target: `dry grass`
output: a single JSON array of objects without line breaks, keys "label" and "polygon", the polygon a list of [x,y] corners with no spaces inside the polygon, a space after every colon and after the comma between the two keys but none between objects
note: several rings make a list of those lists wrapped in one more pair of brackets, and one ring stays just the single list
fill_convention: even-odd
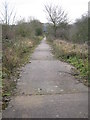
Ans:
[{"label": "dry grass", "polygon": [[80,73],[78,77],[80,77],[82,81],[83,82],[88,85],[90,85],[87,83],[90,83],[90,80],[88,78],[88,72],[89,74],[88,65],[88,45],[86,44],[76,44],[72,43],[62,40],[55,40],[52,42],[53,41],[48,42],[52,45],[53,49],[53,52],[58,59],[65,61],[69,63],[75,67],[76,67],[76,68],[79,72]]},{"label": "dry grass", "polygon": [[74,54],[79,55],[82,59],[82,57],[86,57],[88,54],[88,48],[87,44],[84,44],[80,45],[82,44],[77,44],[69,43],[63,40],[56,40],[54,41],[54,45],[55,45],[61,49],[62,49],[65,54]]},{"label": "dry grass", "polygon": [[25,38],[20,38],[10,41],[11,40],[6,41],[3,41],[3,59],[2,70],[3,71],[2,74],[3,81],[2,79],[3,89],[2,93],[3,97],[3,108],[4,110],[6,106],[7,107],[10,96],[14,93],[12,92],[15,88],[18,77],[19,79],[20,72],[20,70],[19,72],[21,66],[24,66],[28,61],[29,63],[30,55],[33,51],[37,44],[39,44],[39,42],[40,42],[42,38],[31,39]]}]

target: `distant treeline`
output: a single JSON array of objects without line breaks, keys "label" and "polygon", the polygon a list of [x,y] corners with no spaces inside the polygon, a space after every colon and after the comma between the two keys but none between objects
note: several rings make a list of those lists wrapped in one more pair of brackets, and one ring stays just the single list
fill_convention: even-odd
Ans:
[{"label": "distant treeline", "polygon": [[23,18],[22,20],[18,21],[17,25],[2,25],[2,32],[3,36],[2,34],[4,40],[5,39],[10,39],[8,40],[13,39],[15,39],[17,37],[26,37],[31,38],[35,36],[39,36],[43,34],[43,27],[42,26],[43,24],[39,21],[35,19],[30,21],[31,22],[25,22]]},{"label": "distant treeline", "polygon": [[54,38],[54,34],[53,25],[51,24],[47,24],[48,28],[47,31],[47,35],[53,39],[59,39],[57,38],[66,40],[76,43],[85,43],[86,42],[87,44],[88,40],[88,15],[84,15],[79,19],[77,19],[75,23],[71,24],[65,23],[64,22],[59,24],[58,27],[57,31],[56,32],[56,38]]}]

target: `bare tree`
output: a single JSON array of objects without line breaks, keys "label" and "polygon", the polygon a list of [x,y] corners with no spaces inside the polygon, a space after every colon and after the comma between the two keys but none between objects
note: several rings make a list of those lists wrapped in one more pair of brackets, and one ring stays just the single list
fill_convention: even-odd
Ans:
[{"label": "bare tree", "polygon": [[6,24],[6,25],[13,24],[15,22],[16,14],[14,11],[14,8],[11,9],[9,6],[9,3],[5,1],[6,2],[2,3],[2,6],[0,12],[0,19],[1,23]]},{"label": "bare tree", "polygon": [[68,22],[67,21],[67,15],[63,9],[62,11],[62,8],[57,5],[51,5],[53,4],[47,5],[49,4],[43,6],[45,6],[45,11],[48,16],[47,18],[49,22],[51,22],[53,24],[54,34],[55,38],[56,36],[57,29],[61,22],[62,23]]}]

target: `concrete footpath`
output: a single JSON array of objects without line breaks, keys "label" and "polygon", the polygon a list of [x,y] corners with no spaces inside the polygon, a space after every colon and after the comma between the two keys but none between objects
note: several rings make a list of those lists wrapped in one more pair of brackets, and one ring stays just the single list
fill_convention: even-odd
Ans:
[{"label": "concrete footpath", "polygon": [[71,70],[72,66],[64,62],[59,61],[54,58],[51,52],[51,47],[47,44],[46,39],[45,37],[40,44],[41,45],[38,45],[31,57],[30,61],[32,62],[30,63],[29,63],[24,67],[22,69],[21,76],[17,83],[17,94],[14,96],[13,96],[7,109],[3,111],[3,118],[88,118],[88,87],[85,86],[74,78],[75,77],[71,75]]}]

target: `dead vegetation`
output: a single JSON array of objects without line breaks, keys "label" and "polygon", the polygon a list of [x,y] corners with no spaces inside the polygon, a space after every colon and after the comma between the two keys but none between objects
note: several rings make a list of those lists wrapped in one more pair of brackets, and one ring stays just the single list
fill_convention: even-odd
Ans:
[{"label": "dead vegetation", "polygon": [[29,63],[30,57],[30,55],[33,51],[36,45],[39,44],[40,40],[41,42],[42,37],[38,36],[40,37],[37,37],[33,39],[26,38],[20,37],[14,40],[6,40],[8,41],[4,40],[6,41],[3,40],[3,56],[2,71],[3,71],[2,74],[3,72],[2,77],[2,83],[3,87],[2,92],[3,100],[2,98],[3,102],[2,107],[4,109],[7,107],[8,103],[10,100],[10,96],[13,95],[14,91],[12,90],[14,90],[16,86],[17,80],[19,77],[20,72],[20,68],[26,64],[28,61]]},{"label": "dead vegetation", "polygon": [[81,58],[86,58],[88,54],[88,45],[86,44],[75,44],[77,43],[73,44],[73,43],[62,40],[56,40],[52,43],[55,45],[58,47],[59,47],[60,50],[61,48],[65,55],[66,54],[77,55]]},{"label": "dead vegetation", "polygon": [[88,79],[88,45],[86,44],[76,44],[62,40],[55,40],[52,42],[49,43],[53,46],[53,52],[58,59],[63,60],[71,64],[75,67],[76,67],[77,71],[79,71],[79,73],[80,73],[78,77],[81,78],[81,82],[82,82],[86,85],[90,85],[87,83],[90,83],[90,81]]}]

